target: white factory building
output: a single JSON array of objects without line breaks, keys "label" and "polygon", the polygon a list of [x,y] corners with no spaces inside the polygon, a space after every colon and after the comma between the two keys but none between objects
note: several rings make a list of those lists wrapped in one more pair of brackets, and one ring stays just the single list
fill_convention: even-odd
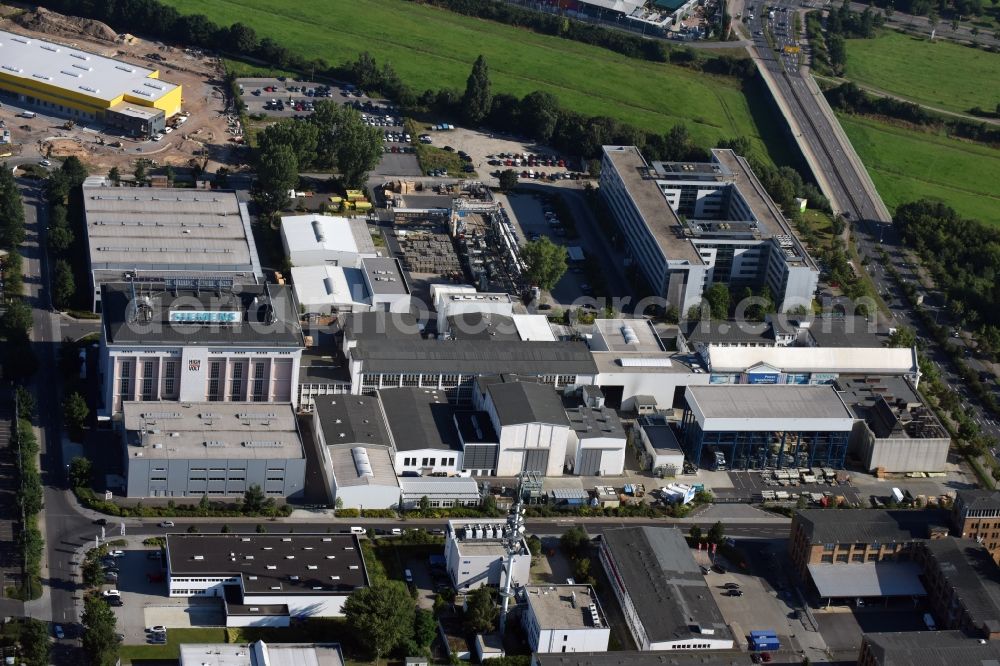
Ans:
[{"label": "white factory building", "polygon": [[610,628],[594,589],[588,585],[565,584],[561,585],[527,585],[521,591],[521,598],[524,602],[523,624],[532,653],[555,653],[604,652],[608,650],[610,635]]},{"label": "white factory building", "polygon": [[298,267],[293,265],[291,272],[293,286],[298,302],[303,306],[305,313],[321,315],[356,313],[377,310],[396,312],[409,312],[411,305],[411,294],[408,282],[397,261],[391,258],[372,257],[361,259],[359,267],[324,264]]},{"label": "white factory building", "polygon": [[739,347],[710,345],[703,354],[710,376],[710,384],[829,384],[842,375],[882,375],[904,377],[916,386],[919,382],[920,374],[916,348],[856,347]]},{"label": "white factory building", "polygon": [[166,562],[169,597],[213,597],[222,598],[227,627],[257,626],[288,627],[292,619],[343,617],[343,605],[353,591],[370,585],[358,537],[350,534],[268,534],[231,533],[227,534],[168,534],[166,538]]},{"label": "white factory building", "polygon": [[296,404],[299,366],[304,340],[294,296],[289,288],[267,284],[236,285],[230,288],[208,287],[196,282],[184,288],[162,283],[107,283],[102,286],[102,321],[100,347],[102,386],[102,402],[97,415],[105,419],[121,413],[124,401],[163,402],[267,402]]},{"label": "white factory building", "polygon": [[566,467],[574,474],[581,476],[620,476],[624,468],[627,440],[626,433],[616,412],[605,405],[605,400],[600,388],[593,386],[580,389],[581,405],[565,409],[572,430],[567,445]]},{"label": "white factory building", "polygon": [[[456,590],[467,591],[486,585],[501,587],[505,585],[509,573],[506,568],[506,553],[502,541],[509,528],[505,519],[449,520],[445,542],[445,555],[447,571]],[[513,559],[512,584],[516,586],[525,585],[530,581],[531,556],[527,545],[522,536],[519,548]]]},{"label": "white factory building", "polygon": [[308,266],[327,265],[359,268],[361,258],[378,256],[365,218],[310,214],[306,215],[285,216],[281,218],[281,237],[284,250],[292,266]]}]

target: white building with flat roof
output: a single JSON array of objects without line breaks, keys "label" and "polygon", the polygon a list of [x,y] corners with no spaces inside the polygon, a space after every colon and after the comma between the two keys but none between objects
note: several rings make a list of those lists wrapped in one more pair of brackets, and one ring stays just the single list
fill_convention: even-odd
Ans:
[{"label": "white building with flat roof", "polygon": [[351,218],[317,214],[305,215],[285,216],[281,218],[281,235],[283,247],[292,266],[306,266],[327,265],[360,268],[360,258],[378,256],[365,218]]},{"label": "white building with flat roof", "polygon": [[218,643],[210,644],[185,643],[180,645],[179,666],[343,666],[344,662],[339,644],[323,644],[269,643],[259,640],[249,644]]},{"label": "white building with flat roof", "polygon": [[307,314],[328,315],[334,313],[344,313],[363,312],[371,309],[371,297],[368,291],[362,270],[357,268],[328,265],[293,266],[290,271],[296,298]]},{"label": "white building with flat roof", "polygon": [[239,201],[234,191],[211,191],[164,188],[126,188],[85,185],[83,189],[84,210],[94,312],[101,311],[101,284],[135,279],[143,282],[174,283],[184,286],[196,280],[204,281],[206,289],[212,281],[223,285],[263,283],[263,274],[250,226],[250,217],[245,203]]},{"label": "white building with flat roof", "polygon": [[[445,551],[446,567],[454,585],[460,591],[467,591],[486,585],[497,587],[504,585],[507,579],[506,554],[502,541],[509,528],[505,519],[463,519],[449,521],[445,541]],[[521,539],[519,552],[514,556],[513,573],[513,585],[523,585],[529,583],[531,556],[526,541]]]},{"label": "white building with flat roof", "polygon": [[562,585],[529,585],[524,587],[521,594],[524,601],[525,611],[522,617],[529,644],[533,653],[604,652],[609,648],[610,628],[594,589],[589,585],[566,584]]}]

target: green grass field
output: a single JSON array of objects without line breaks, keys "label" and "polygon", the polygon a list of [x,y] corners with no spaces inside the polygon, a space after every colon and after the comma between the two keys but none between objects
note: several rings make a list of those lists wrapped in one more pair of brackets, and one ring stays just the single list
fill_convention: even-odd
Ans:
[{"label": "green grass field", "polygon": [[555,93],[565,107],[584,114],[612,116],[648,130],[665,131],[675,124],[685,121],[694,139],[707,146],[719,138],[747,135],[766,156],[762,137],[776,130],[758,125],[780,122],[773,112],[752,109],[736,80],[706,75],[683,68],[631,59],[596,47],[484,21],[401,0],[312,0],[298,4],[282,0],[165,0],[184,13],[203,13],[218,24],[244,23],[254,28],[258,35],[271,37],[286,47],[309,58],[321,57],[334,64],[354,59],[360,51],[370,51],[380,63],[389,61],[411,87],[418,91],[448,87],[463,90],[472,64],[479,54],[487,56],[494,91],[523,95],[538,89]]},{"label": "green grass field", "polygon": [[1000,55],[944,41],[931,42],[893,31],[887,31],[876,39],[848,39],[845,77],[862,84],[866,84],[912,101],[952,111],[966,112],[976,106],[992,111],[1000,100]]},{"label": "green grass field", "polygon": [[978,144],[956,140],[934,134],[915,132],[868,119],[838,114],[841,124],[868,170],[886,205],[892,210],[900,203],[925,198],[941,201],[951,206],[963,216],[1000,226],[1000,151]]}]

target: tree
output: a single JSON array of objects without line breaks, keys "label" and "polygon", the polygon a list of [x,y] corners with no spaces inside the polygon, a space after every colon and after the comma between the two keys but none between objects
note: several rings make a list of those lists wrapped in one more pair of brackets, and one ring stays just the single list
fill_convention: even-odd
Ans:
[{"label": "tree", "polygon": [[428,496],[425,495],[420,498],[419,503],[419,510],[422,512],[426,512],[430,511],[431,507],[430,501]]},{"label": "tree", "polygon": [[0,321],[0,328],[7,339],[13,337],[26,336],[32,325],[32,314],[30,306],[22,300],[13,300],[8,304],[7,309]]},{"label": "tree", "polygon": [[364,187],[368,174],[379,162],[383,153],[383,138],[378,128],[365,125],[357,111],[351,107],[341,106],[343,117],[341,124],[333,133],[331,141],[336,147],[336,166],[346,187],[357,188]]},{"label": "tree", "polygon": [[550,290],[559,280],[567,269],[567,251],[565,246],[555,244],[546,235],[535,241],[530,241],[524,245],[521,251],[521,257],[526,266],[528,279],[535,285],[545,290]]},{"label": "tree", "polygon": [[220,531],[220,532],[225,534],[231,532],[231,529],[228,523],[223,525]]},{"label": "tree", "polygon": [[467,597],[466,626],[470,632],[484,634],[494,631],[499,617],[499,610],[497,606],[492,588],[484,585],[477,588]]},{"label": "tree", "polygon": [[138,159],[133,173],[136,184],[141,186],[146,182],[147,176],[147,167],[145,159]]},{"label": "tree", "polygon": [[567,554],[573,557],[584,551],[589,544],[589,536],[584,528],[579,526],[574,526],[562,534],[560,538],[560,546]]},{"label": "tree", "polygon": [[117,166],[113,166],[109,171],[108,176],[108,180],[116,186],[120,185],[121,179],[121,175],[119,170]]},{"label": "tree", "polygon": [[77,392],[73,392],[63,401],[63,410],[64,422],[69,432],[71,438],[75,441],[81,441],[84,427],[89,415],[89,409],[83,396]]},{"label": "tree", "polygon": [[118,651],[120,643],[116,629],[116,618],[110,606],[98,595],[91,595],[86,598],[82,617],[83,633],[82,640],[83,648],[89,659],[90,666],[115,666],[118,662]]},{"label": "tree", "polygon": [[704,299],[708,304],[712,317],[716,319],[726,319],[729,313],[730,297],[729,289],[723,284],[718,282],[711,285],[704,293]]},{"label": "tree", "polygon": [[20,639],[22,661],[28,666],[47,666],[51,663],[49,659],[51,646],[47,624],[39,620],[26,618],[21,630]]},{"label": "tree", "polygon": [[908,327],[900,326],[890,333],[887,342],[887,347],[906,348],[913,348],[916,344],[916,335],[914,330]]},{"label": "tree", "polygon": [[289,192],[298,184],[298,162],[292,148],[286,145],[277,145],[272,147],[266,152],[259,153],[257,164],[257,180],[254,195],[255,199],[267,215],[273,214],[287,206],[290,200]]},{"label": "tree", "polygon": [[423,648],[429,647],[437,635],[437,623],[432,612],[424,609],[418,609],[415,614],[414,619],[414,640],[417,645]]},{"label": "tree", "polygon": [[[47,234],[48,247],[56,254],[62,254],[71,246],[75,238],[73,233],[63,215],[63,220],[61,223],[51,222]],[[66,210],[61,206],[53,208],[53,212]]]},{"label": "tree", "polygon": [[530,535],[526,541],[532,558],[536,558],[541,555],[542,549],[542,543],[540,539],[537,535]]},{"label": "tree", "polygon": [[507,169],[500,172],[498,179],[499,181],[499,187],[502,192],[506,194],[514,190],[518,184],[518,174],[513,170]]},{"label": "tree", "polygon": [[81,573],[84,584],[90,587],[98,587],[103,583],[105,576],[104,571],[98,558],[96,557],[88,557],[85,561],[82,567]]},{"label": "tree", "polygon": [[16,389],[16,401],[18,408],[18,418],[29,421],[33,419],[35,415],[37,404],[34,395],[25,386],[18,386]]},{"label": "tree", "polygon": [[75,156],[69,156],[63,162],[61,166],[61,171],[65,176],[70,189],[80,187],[88,176],[89,172],[81,160]]},{"label": "tree", "polygon": [[317,157],[317,150],[320,134],[320,129],[318,125],[312,122],[302,122],[289,118],[280,120],[269,126],[262,132],[258,134],[257,143],[260,154],[265,155],[271,153],[276,146],[283,145],[291,148],[295,154],[299,167],[304,168],[313,164]]},{"label": "tree", "polygon": [[261,534],[266,533],[267,531],[265,526],[261,524],[257,524],[255,530],[256,533]]},{"label": "tree", "polygon": [[249,54],[255,51],[259,44],[259,39],[253,29],[239,22],[231,25],[228,30],[229,49],[237,53],[245,54]]},{"label": "tree", "polygon": [[174,183],[176,176],[176,172],[172,166],[168,165],[165,169],[164,173],[170,187],[172,187]]},{"label": "tree", "polygon": [[403,582],[390,580],[376,583],[356,591],[349,596],[343,607],[345,618],[357,638],[369,651],[374,657],[376,662],[409,639],[413,631],[415,619],[415,608],[409,590]]},{"label": "tree", "polygon": [[56,261],[52,283],[53,297],[53,302],[58,309],[66,309],[71,305],[75,291],[75,282],[72,269],[67,261],[60,259]]},{"label": "tree", "polygon": [[558,101],[551,93],[540,91],[535,91],[524,97],[519,105],[521,122],[524,131],[541,143],[547,143],[552,135],[559,117],[559,110]]},{"label": "tree", "polygon": [[92,482],[93,472],[93,466],[90,459],[80,456],[76,456],[71,461],[69,467],[70,488],[88,488]]},{"label": "tree", "polygon": [[198,527],[194,524],[190,524],[186,530],[186,532],[191,534],[198,533],[199,531]]},{"label": "tree", "polygon": [[467,81],[466,89],[462,101],[462,108],[466,121],[473,126],[479,125],[488,114],[492,104],[492,96],[488,65],[483,55],[479,55],[473,66]]},{"label": "tree", "polygon": [[725,526],[720,522],[718,521],[713,524],[707,535],[708,542],[716,544],[720,543],[724,540],[725,534]]},{"label": "tree", "polygon": [[696,541],[700,541],[702,537],[702,532],[700,527],[696,525],[692,525],[689,531],[689,536],[692,540]]},{"label": "tree", "polygon": [[260,513],[264,507],[266,499],[265,495],[261,487],[256,484],[252,484],[245,492],[243,500],[243,511],[249,513]]}]

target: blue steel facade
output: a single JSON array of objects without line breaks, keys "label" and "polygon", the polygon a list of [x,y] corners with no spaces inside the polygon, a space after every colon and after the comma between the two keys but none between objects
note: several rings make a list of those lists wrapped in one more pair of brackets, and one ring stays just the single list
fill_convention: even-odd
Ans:
[{"label": "blue steel facade", "polygon": [[824,431],[704,431],[689,408],[685,408],[682,424],[682,445],[689,460],[701,466],[704,455],[711,450],[721,451],[725,456],[729,469],[773,469],[819,467],[843,469],[848,446],[850,432]]}]

